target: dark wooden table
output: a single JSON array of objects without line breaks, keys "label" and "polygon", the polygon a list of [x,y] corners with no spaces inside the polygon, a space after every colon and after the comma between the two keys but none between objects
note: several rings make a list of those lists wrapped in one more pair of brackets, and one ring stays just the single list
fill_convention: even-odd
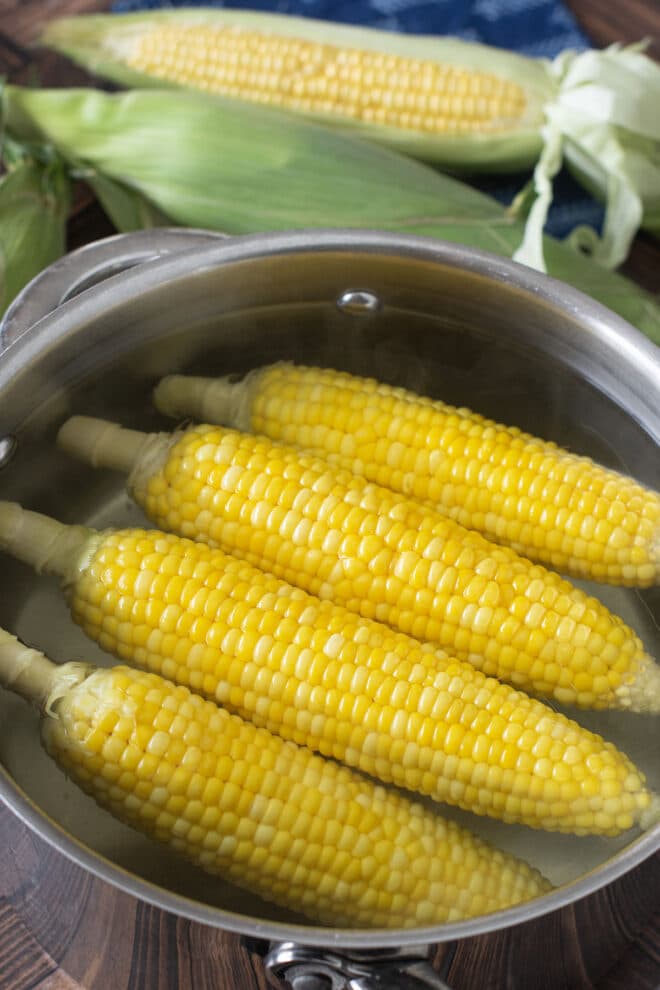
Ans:
[{"label": "dark wooden table", "polygon": [[[182,920],[138,901],[97,880],[48,847],[0,805],[0,990],[257,990],[265,990],[266,982],[260,960],[238,937]],[[437,947],[435,964],[455,990],[658,990],[660,986],[660,858],[659,854],[602,891],[548,917],[503,932]],[[85,84],[89,78],[58,57],[31,46],[44,20],[65,13],[105,11],[111,5],[105,0],[0,0],[0,75],[17,82],[38,79],[43,85]],[[595,46],[651,38],[650,52],[660,60],[660,3],[656,0],[622,0],[618,4],[592,0],[567,0]],[[71,248],[113,232],[107,220],[82,189],[78,191],[68,239]],[[656,294],[660,289],[660,247],[648,237],[638,237],[624,271]]]}]

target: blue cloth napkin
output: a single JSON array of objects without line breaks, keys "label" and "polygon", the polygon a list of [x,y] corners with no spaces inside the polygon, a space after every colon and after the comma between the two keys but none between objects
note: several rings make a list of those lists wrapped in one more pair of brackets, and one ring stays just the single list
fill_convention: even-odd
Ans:
[{"label": "blue cloth napkin", "polygon": [[[582,50],[591,47],[589,40],[579,28],[572,15],[559,0],[394,0],[246,0],[231,0],[227,3],[217,0],[205,4],[188,0],[116,0],[113,11],[121,12],[190,6],[234,7],[282,13],[418,34],[448,34],[537,57],[552,58],[564,49]],[[563,238],[578,224],[588,224],[601,231],[603,210],[564,170],[555,181],[555,195],[546,226],[547,233]],[[471,179],[471,183],[507,205],[529,178],[529,173],[512,176],[493,176]]]}]

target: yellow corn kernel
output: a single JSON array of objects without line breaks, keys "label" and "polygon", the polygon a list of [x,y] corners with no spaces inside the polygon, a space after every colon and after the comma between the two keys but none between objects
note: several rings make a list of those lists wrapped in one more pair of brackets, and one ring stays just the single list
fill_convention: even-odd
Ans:
[{"label": "yellow corn kernel", "polygon": [[[376,483],[432,503],[463,526],[481,531],[493,541],[509,544],[520,553],[575,576],[620,585],[649,586],[657,582],[660,571],[660,495],[624,476],[518,430],[490,421],[477,414],[371,380],[333,371],[281,363],[253,371],[241,382],[171,376],[159,385],[155,399],[163,411],[233,426],[305,448]],[[344,437],[351,437],[351,455],[343,453]]]}]

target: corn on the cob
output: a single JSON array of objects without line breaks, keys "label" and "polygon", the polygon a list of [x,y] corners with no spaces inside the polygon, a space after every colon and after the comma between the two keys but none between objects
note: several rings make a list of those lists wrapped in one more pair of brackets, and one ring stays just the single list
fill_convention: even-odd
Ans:
[{"label": "corn on the cob", "polygon": [[513,168],[532,164],[540,151],[545,104],[558,88],[543,64],[503,51],[450,38],[422,38],[279,15],[224,9],[220,11],[159,12],[155,15],[62,18],[48,25],[41,40],[96,72],[128,85],[186,86],[233,99],[281,108],[329,124],[336,124],[421,157],[462,165]]},{"label": "corn on the cob", "polygon": [[652,802],[641,773],[615,747],[541,703],[374,622],[358,618],[202,544],[153,531],[132,530],[102,533],[64,525],[10,503],[0,503],[0,545],[35,567],[63,578],[74,620],[106,650],[204,694],[279,735],[333,757],[381,779],[485,815],[553,830],[613,834],[647,820]]},{"label": "corn on the cob", "polygon": [[0,681],[42,709],[42,741],[47,751],[71,779],[116,817],[169,846],[199,866],[271,900],[330,926],[404,927],[453,921],[498,910],[548,892],[550,884],[527,864],[484,843],[468,832],[408,799],[247,722],[159,676],[121,666],[105,669],[78,663],[56,665],[0,629]]},{"label": "corn on the cob", "polygon": [[324,369],[296,366],[284,362],[251,371],[242,381],[168,376],[155,390],[157,408],[170,415],[186,414],[205,422],[218,422],[304,448],[380,485],[428,502],[457,522],[546,565],[577,577],[620,585],[646,587],[658,582],[660,574],[660,495],[628,477],[511,427],[496,423],[473,412],[368,379]]},{"label": "corn on the cob", "polygon": [[606,607],[553,572],[545,570],[415,502],[269,440],[216,427],[199,426],[178,434],[145,434],[86,417],[74,417],[61,428],[57,441],[64,450],[92,463],[131,471],[128,489],[156,525],[181,535],[207,541],[324,599],[333,600],[358,613],[435,644],[493,676],[508,680],[525,690],[589,708],[617,707],[640,711],[660,711],[660,670],[646,653],[637,635]]},{"label": "corn on the cob", "polygon": [[220,11],[166,11],[156,14],[64,19],[47,27],[43,40],[98,74],[132,86],[185,85],[242,101],[266,104],[352,130],[421,158],[460,168],[522,168],[536,164],[534,179],[535,200],[529,212],[525,237],[516,258],[543,267],[542,232],[552,194],[552,180],[565,156],[588,189],[607,201],[603,237],[591,231],[588,245],[599,262],[613,268],[624,259],[640,222],[656,233],[660,232],[660,177],[658,173],[660,68],[636,46],[612,46],[605,51],[563,52],[551,62],[450,38],[422,37],[297,18],[224,8]]}]

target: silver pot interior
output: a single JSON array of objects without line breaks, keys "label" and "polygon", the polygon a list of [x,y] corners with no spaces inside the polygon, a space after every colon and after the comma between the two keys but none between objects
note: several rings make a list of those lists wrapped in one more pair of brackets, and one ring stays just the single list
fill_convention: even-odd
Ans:
[{"label": "silver pot interior", "polygon": [[[508,263],[421,239],[334,233],[241,238],[188,252],[115,277],[68,302],[7,350],[0,364],[0,435],[17,437],[16,455],[1,473],[1,495],[66,521],[103,526],[147,523],[124,494],[121,477],[75,464],[54,450],[55,432],[70,413],[100,415],[139,429],[170,429],[150,405],[150,390],[161,375],[174,370],[224,374],[283,359],[329,366],[380,378],[517,425],[629,473],[660,489],[660,364],[639,336],[578,294]],[[115,883],[172,910],[221,927],[319,943],[326,933],[252,896],[208,876],[112,819],[66,780],[40,749],[36,714],[7,692],[0,694],[0,760],[5,770],[0,792],[17,812],[62,850]],[[440,808],[443,813],[540,868],[561,889],[540,902],[471,923],[403,934],[333,932],[345,944],[374,945],[393,938],[436,941],[523,920],[589,892],[658,848],[660,833],[629,833],[613,840],[547,834]],[[0,623],[58,660],[83,657],[104,665],[112,662],[72,624],[57,584],[2,556],[0,563]],[[579,713],[579,721],[615,742],[641,766],[653,787],[660,790],[658,718],[610,713]],[[629,591],[589,587],[639,632],[651,653],[660,657],[659,590]],[[367,290],[378,300],[352,297],[337,304],[348,290]]]}]

